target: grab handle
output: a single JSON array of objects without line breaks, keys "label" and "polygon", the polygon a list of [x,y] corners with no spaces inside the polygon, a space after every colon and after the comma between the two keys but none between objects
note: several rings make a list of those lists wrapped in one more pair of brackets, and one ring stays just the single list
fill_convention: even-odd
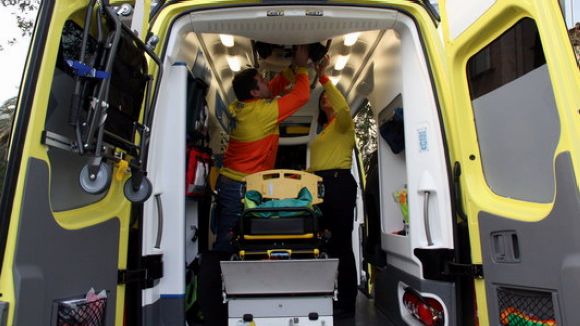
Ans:
[{"label": "grab handle", "polygon": [[157,235],[156,239],[155,246],[156,249],[160,249],[160,246],[162,238],[163,230],[163,220],[164,222],[161,197],[161,193],[157,193],[159,194],[155,194],[155,200],[158,212],[157,217],[158,215],[158,220]]},{"label": "grab handle", "polygon": [[427,191],[423,191],[425,197],[424,202],[423,208],[424,222],[425,231],[427,240],[428,246],[432,246],[433,244],[430,228],[429,209],[429,207],[430,191],[426,190]]},{"label": "grab handle", "polygon": [[418,192],[424,194],[423,213],[423,219],[425,230],[426,238],[428,246],[432,246],[434,244],[432,238],[430,227],[429,204],[430,198],[432,193],[436,193],[435,183],[432,176],[428,171],[424,171],[422,175],[419,183]]}]

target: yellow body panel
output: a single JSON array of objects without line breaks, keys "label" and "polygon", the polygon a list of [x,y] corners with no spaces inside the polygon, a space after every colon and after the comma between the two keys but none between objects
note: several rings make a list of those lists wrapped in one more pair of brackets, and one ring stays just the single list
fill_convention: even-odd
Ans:
[{"label": "yellow body panel", "polygon": [[315,235],[311,233],[306,233],[308,234],[296,235],[245,235],[243,236],[245,240],[280,240],[299,239],[312,239]]}]

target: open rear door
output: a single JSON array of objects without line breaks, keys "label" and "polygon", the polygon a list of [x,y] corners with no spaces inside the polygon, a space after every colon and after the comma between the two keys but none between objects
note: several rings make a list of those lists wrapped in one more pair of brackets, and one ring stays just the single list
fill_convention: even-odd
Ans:
[{"label": "open rear door", "polygon": [[578,109],[580,105],[580,76],[566,32],[563,16],[558,1],[534,0],[521,1],[481,0],[476,1],[442,0],[440,4],[445,44],[450,64],[452,90],[456,119],[452,146],[460,150],[455,169],[460,172],[460,204],[468,220],[473,264],[483,264],[483,278],[475,281],[479,325],[523,325],[528,319],[542,325],[573,325],[580,321],[580,311],[577,307],[580,297],[579,237],[580,217],[578,174],[580,170]]},{"label": "open rear door", "polygon": [[[2,258],[0,281],[0,325],[122,325],[124,320],[126,283],[137,280],[139,275],[152,275],[146,270],[136,274],[127,270],[129,231],[138,219],[140,204],[150,192],[150,184],[145,177],[145,166],[142,159],[146,154],[151,112],[148,90],[160,72],[155,66],[156,57],[131,30],[131,14],[134,7],[117,5],[113,1],[58,0],[42,2],[28,59],[13,126],[0,206],[0,254]],[[85,297],[91,288],[101,293],[97,300]],[[144,23],[135,24],[139,30],[147,30],[145,14],[140,16]],[[136,8],[148,8],[148,1],[142,1]]]}]

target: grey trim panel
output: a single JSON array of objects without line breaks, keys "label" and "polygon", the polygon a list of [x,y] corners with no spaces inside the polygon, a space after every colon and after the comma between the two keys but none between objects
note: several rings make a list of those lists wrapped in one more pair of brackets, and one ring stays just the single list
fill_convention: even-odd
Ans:
[{"label": "grey trim panel", "polygon": [[[86,193],[80,186],[79,177],[82,168],[87,162],[87,157],[83,157],[73,152],[51,147],[48,147],[48,155],[51,167],[50,190],[50,196],[51,206],[54,211],[62,211],[82,207],[100,200],[106,195],[106,191],[102,194],[94,195]],[[69,76],[57,67],[55,68],[45,126],[47,130],[61,135],[71,139],[75,138],[74,130],[68,123],[71,98],[71,93],[75,86],[74,78]]]},{"label": "grey trim panel", "polygon": [[338,259],[334,258],[327,259],[274,260],[238,261],[220,261],[224,290],[228,296],[245,295],[269,295],[326,293],[333,294],[337,275]]},{"label": "grey trim panel", "polygon": [[163,297],[154,303],[143,308],[143,326],[162,326],[185,325],[185,304],[184,297],[180,296],[181,297]]},{"label": "grey trim panel", "polygon": [[23,201],[13,267],[16,304],[14,326],[50,325],[53,301],[83,295],[92,287],[99,291],[106,288],[108,295],[106,325],[114,326],[120,230],[119,219],[113,218],[102,223],[78,230],[66,230],[57,224],[50,209],[48,193],[49,177],[48,167],[45,162],[31,158],[28,163],[23,197]]},{"label": "grey trim panel", "polygon": [[6,302],[0,302],[0,326],[6,326],[7,323],[8,309],[9,304]]},{"label": "grey trim panel", "polygon": [[316,313],[320,316],[332,316],[333,312],[333,306],[332,296],[300,296],[294,297],[282,296],[278,296],[255,298],[237,298],[229,299],[228,304],[228,318],[242,318],[246,314],[251,314],[256,318],[281,317],[307,317],[311,313]]},{"label": "grey trim panel", "polygon": [[399,302],[398,293],[399,282],[403,282],[417,291],[427,293],[432,293],[438,295],[443,301],[448,313],[445,317],[449,326],[458,326],[455,313],[457,305],[455,294],[455,284],[447,282],[426,280],[422,280],[399,269],[390,265],[383,269],[377,270],[375,288],[375,302],[378,308],[396,325],[406,325],[406,322],[401,318],[400,307],[401,302]]},{"label": "grey trim panel", "polygon": [[500,196],[544,203],[551,202],[554,195],[553,164],[552,160],[560,135],[561,129],[552,86],[547,65],[543,65],[487,94],[473,101],[473,108],[482,162],[486,180],[492,190]]},{"label": "grey trim panel", "polygon": [[[580,299],[580,197],[570,155],[566,152],[558,156],[555,163],[556,179],[556,197],[553,209],[543,221],[531,223],[513,220],[483,212],[479,216],[480,232],[490,323],[498,322],[499,311],[496,292],[497,286],[504,286],[532,290],[546,291],[553,293],[556,320],[559,325],[576,325],[580,319],[580,310],[578,306]],[[520,261],[506,263],[494,262],[492,248],[491,234],[506,231],[515,232],[517,236]]]}]

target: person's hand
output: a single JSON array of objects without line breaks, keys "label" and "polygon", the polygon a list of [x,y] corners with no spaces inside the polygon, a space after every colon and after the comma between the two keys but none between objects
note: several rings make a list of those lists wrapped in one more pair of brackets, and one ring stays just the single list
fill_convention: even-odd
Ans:
[{"label": "person's hand", "polygon": [[330,58],[328,54],[326,54],[319,62],[315,67],[316,71],[318,74],[318,76],[321,76],[325,74],[325,71],[329,64],[330,60]]},{"label": "person's hand", "polygon": [[298,67],[306,67],[308,62],[309,57],[308,48],[306,45],[298,45],[294,53],[293,63]]}]

